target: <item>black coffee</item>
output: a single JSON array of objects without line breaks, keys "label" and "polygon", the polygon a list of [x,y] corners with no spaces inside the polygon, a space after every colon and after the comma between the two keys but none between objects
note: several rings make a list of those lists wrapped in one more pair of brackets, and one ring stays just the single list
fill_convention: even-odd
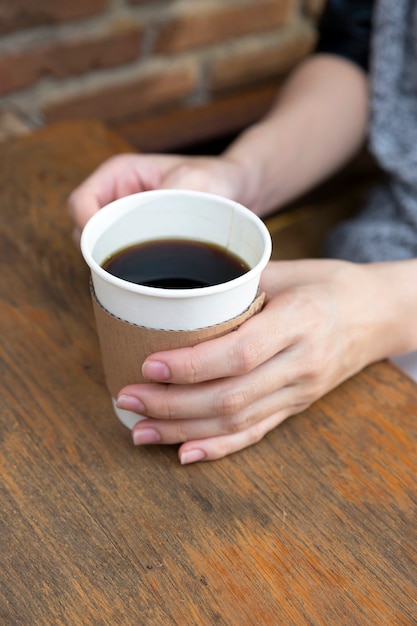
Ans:
[{"label": "black coffee", "polygon": [[247,272],[249,268],[245,262],[241,259],[222,247],[212,244],[179,239],[163,239],[139,243],[123,249],[110,256],[102,265],[105,270],[117,277],[130,282],[153,287],[175,289],[188,289],[211,286],[229,281]]}]

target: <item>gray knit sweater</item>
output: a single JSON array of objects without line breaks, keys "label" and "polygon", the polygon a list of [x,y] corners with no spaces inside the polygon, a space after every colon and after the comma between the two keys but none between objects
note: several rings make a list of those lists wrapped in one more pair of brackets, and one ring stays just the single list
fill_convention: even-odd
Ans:
[{"label": "gray knit sweater", "polygon": [[329,236],[325,248],[325,256],[363,262],[406,259],[417,256],[417,0],[377,0],[375,4],[371,43],[370,74],[371,114],[369,134],[369,148],[382,168],[388,175],[388,182],[372,191],[365,207],[358,217],[336,227]]}]

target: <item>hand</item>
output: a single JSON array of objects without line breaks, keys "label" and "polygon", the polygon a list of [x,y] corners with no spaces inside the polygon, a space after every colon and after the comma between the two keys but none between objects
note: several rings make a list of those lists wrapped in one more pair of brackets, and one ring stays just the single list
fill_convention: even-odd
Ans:
[{"label": "hand", "polygon": [[136,411],[149,417],[135,425],[132,434],[135,444],[161,443],[166,444],[180,443],[179,456],[182,463],[218,459],[255,443],[289,416],[301,412],[319,398],[374,360],[383,357],[375,351],[375,346],[384,351],[383,341],[376,336],[382,302],[379,295],[386,288],[367,266],[356,265],[340,261],[308,260],[285,262],[271,262],[263,274],[262,287],[267,296],[267,302],[262,312],[247,321],[236,331],[221,338],[206,342],[195,347],[162,352],[150,356],[143,365],[144,375],[157,383],[132,385],[121,390],[117,402],[121,408]]},{"label": "hand", "polygon": [[245,202],[245,193],[248,183],[248,176],[241,165],[231,159],[224,157],[185,157],[174,155],[153,155],[126,154],[113,157],[106,161],[69,195],[68,210],[75,224],[74,240],[78,242],[81,232],[89,218],[102,207],[112,201],[129,194],[155,189],[172,188],[184,188],[215,193],[241,202]]}]

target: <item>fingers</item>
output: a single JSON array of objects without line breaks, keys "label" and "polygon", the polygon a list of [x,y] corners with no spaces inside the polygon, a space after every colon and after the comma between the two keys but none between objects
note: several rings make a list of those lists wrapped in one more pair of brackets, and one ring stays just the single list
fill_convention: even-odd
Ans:
[{"label": "fingers", "polygon": [[259,442],[270,432],[291,415],[301,412],[306,407],[290,408],[287,407],[245,430],[231,435],[226,435],[196,440],[188,441],[179,448],[178,455],[182,465],[203,461],[210,461],[217,460],[246,448]]},{"label": "fingers", "polygon": [[311,404],[316,399],[314,385],[286,384],[296,376],[291,370],[291,358],[286,354],[276,357],[240,379],[237,387],[235,379],[190,385],[136,385],[124,389],[140,399],[140,406],[120,404],[127,409],[140,409],[143,414],[155,416],[136,423],[131,437],[136,445],[184,443],[179,450],[179,457],[182,464],[205,460],[217,459],[258,442],[267,433],[289,416],[299,412]]},{"label": "fingers", "polygon": [[205,342],[191,348],[184,348],[156,353],[147,358],[143,364],[142,371],[145,377],[157,382],[164,382],[188,384],[242,375],[253,370],[259,365],[267,361],[273,356],[290,346],[294,340],[294,327],[285,314],[278,317],[276,311],[281,306],[277,297],[274,302],[268,303],[261,312],[248,320],[235,331],[222,337]]},{"label": "fingers", "polygon": [[[143,415],[160,419],[200,419],[216,417],[231,418],[260,398],[267,396],[276,390],[292,384],[304,376],[305,372],[300,368],[298,360],[293,358],[291,351],[282,351],[251,370],[238,376],[217,376],[212,379],[195,384],[150,384],[130,385],[121,389],[117,401],[119,408],[137,412]],[[219,362],[218,367],[223,368],[224,364]]]},{"label": "fingers", "polygon": [[[68,198],[68,211],[74,222],[75,227],[74,238],[78,241],[83,228],[92,215],[103,206],[117,199],[130,194],[154,189],[173,188],[186,188],[221,194],[233,198],[241,191],[240,179],[236,172],[237,166],[229,162],[215,158],[189,157],[178,155],[157,155],[121,154],[110,158],[99,166]],[[231,171],[228,177],[224,171],[226,167]],[[232,184],[229,179],[237,180]]]},{"label": "fingers", "polygon": [[72,236],[74,243],[79,244],[81,236],[82,230],[87,222],[101,206],[95,194],[91,194],[84,188],[78,188],[72,192],[67,201],[67,210],[74,223],[74,226]]},{"label": "fingers", "polygon": [[168,444],[181,443],[190,440],[227,435],[233,435],[244,431],[261,422],[272,414],[285,408],[292,400],[294,393],[291,387],[286,387],[260,398],[252,403],[242,406],[239,411],[213,414],[204,418],[161,419],[149,418],[138,422],[133,431],[133,437],[136,444],[146,444],[151,442],[147,440],[148,432],[142,432],[152,429],[158,432],[160,442]]},{"label": "fingers", "polygon": [[[160,352],[147,358],[143,366],[144,374],[155,382],[147,385],[133,385],[124,389],[119,400],[121,408],[131,409],[148,417],[136,425],[132,432],[135,444],[160,443],[181,443],[179,454],[182,463],[217,459],[255,443],[287,417],[301,411],[356,371],[355,362],[350,355],[357,345],[356,330],[351,328],[351,314],[346,315],[350,299],[346,281],[352,277],[345,264],[326,263],[321,266],[309,261],[291,264],[276,263],[274,275],[266,269],[263,286],[267,294],[267,304],[261,312],[248,320],[236,331],[221,338],[205,342],[193,348]],[[340,289],[334,289],[334,275],[339,280],[344,271],[347,275]]]},{"label": "fingers", "polygon": [[296,394],[292,388],[288,387],[261,399],[252,405],[247,407],[231,419],[219,418],[188,420],[160,421],[156,420],[145,420],[138,423],[132,431],[133,442],[137,445],[143,445],[156,443],[165,444],[172,444],[185,442],[179,449],[179,456],[181,464],[186,464],[203,460],[212,460],[220,458],[259,442],[265,435],[288,417],[303,410],[308,404],[293,403]]},{"label": "fingers", "polygon": [[163,168],[170,166],[177,160],[172,157],[161,158],[155,157],[145,157],[135,154],[122,154],[110,158],[99,166],[93,173],[70,194],[67,204],[68,211],[74,222],[76,237],[80,234],[85,225],[95,212],[109,203],[124,196],[157,187]]},{"label": "fingers", "polygon": [[162,420],[196,419],[219,418],[233,421],[234,416],[239,415],[249,406],[253,406],[256,401],[264,397],[268,397],[273,392],[289,385],[300,376],[300,372],[294,370],[294,361],[285,354],[276,356],[247,374],[236,377],[221,378],[196,384],[152,384],[130,385],[121,390],[117,403],[119,408],[134,411],[144,415]]},{"label": "fingers", "polygon": [[82,183],[69,196],[67,205],[68,211],[74,222],[77,229],[82,230],[88,220],[99,209],[110,202],[129,193],[140,190],[140,181],[135,166],[138,156],[134,154],[128,154],[114,156],[103,163]]},{"label": "fingers", "polygon": [[[258,441],[266,432],[291,414],[300,410],[300,392],[295,392],[293,382],[303,373],[299,371],[299,361],[293,358],[289,349],[280,350],[279,345],[288,348],[286,333],[269,327],[276,315],[266,307],[263,312],[250,319],[236,331],[220,339],[205,343],[192,349],[183,349],[160,353],[158,357],[166,357],[165,362],[150,359],[144,369],[147,376],[181,384],[152,384],[132,385],[122,389],[118,399],[118,406],[123,409],[132,410],[148,417],[136,425],[131,434],[136,445],[184,443],[185,451],[180,453],[181,463],[188,463],[197,460],[218,458]],[[270,330],[262,335],[259,331],[260,326]],[[268,337],[268,341],[259,343],[261,337]],[[191,445],[196,441],[200,442],[196,449]],[[303,403],[308,403],[309,398],[304,398]]]}]

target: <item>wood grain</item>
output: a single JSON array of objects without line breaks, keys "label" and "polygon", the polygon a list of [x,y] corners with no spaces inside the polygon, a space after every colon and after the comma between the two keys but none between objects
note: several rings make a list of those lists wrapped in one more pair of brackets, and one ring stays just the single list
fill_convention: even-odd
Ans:
[{"label": "wood grain", "polygon": [[107,156],[130,147],[97,123],[62,124],[0,145],[0,344],[0,496],[0,623],[6,626],[61,625],[232,625],[347,624],[409,625],[417,623],[417,504],[416,500],[417,386],[391,364],[384,362],[374,365],[271,433],[259,444],[219,462],[180,467],[175,446],[135,448],[126,429],[116,420],[105,388],[89,292],[88,272],[70,237],[71,224],[65,210],[66,197],[73,187]]}]

